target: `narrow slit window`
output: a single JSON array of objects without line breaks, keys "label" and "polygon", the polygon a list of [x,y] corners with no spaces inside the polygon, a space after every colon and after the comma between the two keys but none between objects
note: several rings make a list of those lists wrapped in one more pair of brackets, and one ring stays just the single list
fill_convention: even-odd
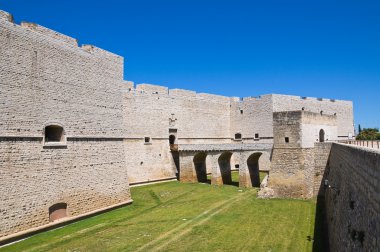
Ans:
[{"label": "narrow slit window", "polygon": [[289,143],[289,137],[285,137],[285,143]]}]

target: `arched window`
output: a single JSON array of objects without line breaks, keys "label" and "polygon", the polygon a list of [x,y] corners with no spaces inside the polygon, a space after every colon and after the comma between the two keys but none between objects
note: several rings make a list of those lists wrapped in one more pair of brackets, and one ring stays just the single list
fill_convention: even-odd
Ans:
[{"label": "arched window", "polygon": [[46,126],[44,132],[45,139],[45,143],[49,143],[54,142],[52,143],[60,142],[64,142],[64,128],[58,125],[48,125],[50,126]]},{"label": "arched window", "polygon": [[325,132],[322,128],[319,132],[319,142],[325,142]]},{"label": "arched window", "polygon": [[65,203],[58,203],[56,204],[55,204],[49,208],[49,218],[50,222],[54,221],[67,217],[67,204]]}]

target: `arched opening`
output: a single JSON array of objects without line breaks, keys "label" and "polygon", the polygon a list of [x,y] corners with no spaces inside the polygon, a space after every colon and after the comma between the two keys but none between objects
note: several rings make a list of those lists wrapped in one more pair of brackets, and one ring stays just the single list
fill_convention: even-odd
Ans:
[{"label": "arched opening", "polygon": [[260,187],[260,185],[259,160],[262,154],[263,153],[255,153],[251,155],[250,155],[248,159],[247,158],[247,163],[250,179],[251,183],[253,187]]},{"label": "arched opening", "polygon": [[230,152],[225,152],[221,154],[218,160],[218,164],[220,171],[223,184],[232,184],[231,167],[231,159],[232,153]]},{"label": "arched opening", "polygon": [[194,167],[195,169],[198,182],[206,183],[207,181],[207,177],[206,160],[207,154],[203,152],[196,154],[193,159]]},{"label": "arched opening", "polygon": [[53,142],[63,142],[64,140],[64,132],[63,127],[62,127],[58,125],[48,125],[50,126],[46,126],[44,131],[45,135],[45,141],[46,143]]},{"label": "arched opening", "polygon": [[176,138],[175,135],[170,135],[169,137],[169,141],[170,145],[174,145],[175,143]]},{"label": "arched opening", "polygon": [[325,142],[325,132],[322,128],[319,132],[319,142]]},{"label": "arched opening", "polygon": [[49,208],[49,218],[50,222],[51,222],[67,217],[67,204],[65,203],[58,203],[56,204],[55,204]]}]

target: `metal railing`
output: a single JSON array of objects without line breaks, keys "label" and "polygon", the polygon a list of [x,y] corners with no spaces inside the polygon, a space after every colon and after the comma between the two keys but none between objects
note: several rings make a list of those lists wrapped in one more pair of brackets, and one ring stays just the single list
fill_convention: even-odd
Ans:
[{"label": "metal railing", "polygon": [[359,146],[371,148],[378,149],[380,149],[380,141],[378,140],[342,140],[337,142],[341,143],[348,144]]}]

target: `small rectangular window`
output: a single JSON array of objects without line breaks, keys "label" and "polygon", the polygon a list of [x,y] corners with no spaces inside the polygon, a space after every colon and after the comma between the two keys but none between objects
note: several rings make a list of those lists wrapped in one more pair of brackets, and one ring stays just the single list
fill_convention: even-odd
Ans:
[{"label": "small rectangular window", "polygon": [[240,113],[243,114],[243,110],[241,108]]},{"label": "small rectangular window", "polygon": [[259,138],[259,134],[257,132],[255,135],[256,140],[257,139]]},{"label": "small rectangular window", "polygon": [[285,143],[289,143],[289,137],[285,137]]},{"label": "small rectangular window", "polygon": [[236,133],[235,136],[235,140],[241,140],[242,138],[242,134],[240,133]]},{"label": "small rectangular window", "polygon": [[145,137],[144,140],[145,143],[150,143],[151,142],[151,138],[149,137]]}]

